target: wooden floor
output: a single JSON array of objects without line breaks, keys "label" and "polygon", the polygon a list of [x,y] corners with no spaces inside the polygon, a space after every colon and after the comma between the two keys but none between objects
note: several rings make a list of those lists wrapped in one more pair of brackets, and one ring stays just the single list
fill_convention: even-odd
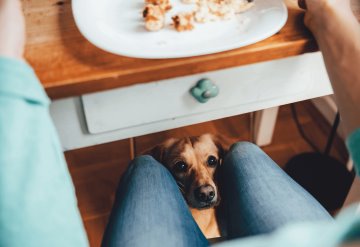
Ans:
[{"label": "wooden floor", "polygon": [[[76,189],[80,209],[89,238],[92,247],[99,246],[101,241],[103,232],[111,209],[114,198],[114,194],[120,177],[126,168],[130,160],[130,140],[123,140],[106,144],[66,152],[65,154]],[[134,139],[137,154],[165,140],[170,137],[179,137],[193,135],[199,135],[205,133],[219,133],[237,140],[246,141],[250,141],[250,114],[243,115],[210,122],[139,137]],[[272,144],[264,148],[265,152],[277,162],[281,167],[293,156],[299,153],[307,151],[312,151],[308,144],[300,137],[292,118],[289,105],[281,107]],[[298,111],[300,121],[307,134],[319,148],[323,149],[325,145],[330,127],[309,101],[296,104]],[[346,162],[348,156],[343,142],[337,137],[334,147],[331,154],[343,162]]]}]

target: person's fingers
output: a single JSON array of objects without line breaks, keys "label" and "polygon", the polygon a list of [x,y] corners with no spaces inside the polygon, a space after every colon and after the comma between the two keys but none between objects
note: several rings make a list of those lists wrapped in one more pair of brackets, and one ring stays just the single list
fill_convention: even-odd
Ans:
[{"label": "person's fingers", "polygon": [[25,22],[21,4],[21,0],[0,0],[0,56],[7,56],[19,58],[22,58],[23,56],[25,44]]},{"label": "person's fingers", "polygon": [[306,0],[298,0],[299,7],[303,9],[306,9],[307,8],[306,4]]}]

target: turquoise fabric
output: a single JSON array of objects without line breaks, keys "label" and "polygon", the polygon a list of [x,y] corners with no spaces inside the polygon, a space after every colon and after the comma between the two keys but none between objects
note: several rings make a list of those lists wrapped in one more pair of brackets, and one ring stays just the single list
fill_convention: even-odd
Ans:
[{"label": "turquoise fabric", "polygon": [[79,212],[72,182],[62,152],[60,144],[48,112],[49,101],[42,87],[31,68],[25,62],[0,57],[0,247],[40,247],[45,246],[52,247],[89,246]]},{"label": "turquoise fabric", "polygon": [[[89,246],[77,206],[74,189],[56,132],[48,112],[49,100],[31,68],[23,62],[0,57],[0,246],[13,247],[40,247],[44,246],[59,247],[75,247]],[[342,242],[360,240],[360,215],[356,213],[357,205],[342,212],[334,222],[303,223],[290,225],[269,235],[229,241],[218,245],[226,247],[266,247],[270,246],[283,247],[313,247],[324,247],[339,246]],[[347,141],[348,147],[359,172],[360,169],[360,129],[352,134]]]},{"label": "turquoise fabric", "polygon": [[360,246],[360,231],[359,233],[360,225],[360,216],[355,214],[359,205],[355,205],[345,210],[338,216],[334,222],[327,222],[305,223],[307,222],[289,225],[280,229],[272,234],[230,241],[217,245],[219,247],[298,247],[332,247],[341,246],[345,243],[357,243],[353,246]]},{"label": "turquoise fabric", "polygon": [[352,158],[353,159],[356,170],[358,176],[360,176],[360,129],[359,129],[355,131],[349,136],[349,137],[346,142],[348,149]]}]

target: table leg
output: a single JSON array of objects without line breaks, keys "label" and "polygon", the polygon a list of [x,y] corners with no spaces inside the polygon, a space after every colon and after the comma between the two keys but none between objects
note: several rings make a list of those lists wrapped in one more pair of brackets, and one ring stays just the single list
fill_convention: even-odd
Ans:
[{"label": "table leg", "polygon": [[260,146],[265,146],[271,144],[272,139],[275,126],[277,118],[279,107],[274,107],[268,109],[262,110],[255,113],[254,125],[253,129],[254,133],[253,134],[255,143]]}]

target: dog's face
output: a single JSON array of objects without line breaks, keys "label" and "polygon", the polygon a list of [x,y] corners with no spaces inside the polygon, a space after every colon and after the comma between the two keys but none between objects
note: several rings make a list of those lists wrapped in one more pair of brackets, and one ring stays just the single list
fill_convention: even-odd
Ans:
[{"label": "dog's face", "polygon": [[220,202],[220,198],[216,178],[216,172],[223,160],[226,150],[218,138],[209,134],[208,134],[197,137],[191,137],[179,139],[169,139],[164,143],[157,146],[150,151],[150,155],[166,166],[174,176],[189,206],[194,208],[203,209],[215,206]]}]

